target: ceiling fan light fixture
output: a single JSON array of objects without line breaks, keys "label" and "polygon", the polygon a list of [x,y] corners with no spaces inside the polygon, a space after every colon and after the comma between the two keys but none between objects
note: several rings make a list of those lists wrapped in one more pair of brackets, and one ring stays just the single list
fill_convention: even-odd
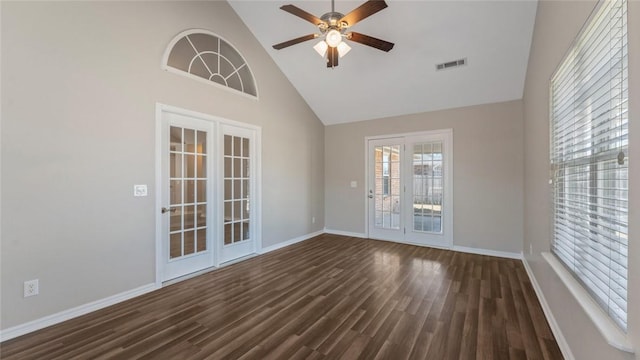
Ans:
[{"label": "ceiling fan light fixture", "polygon": [[323,40],[319,42],[314,46],[313,45],[314,50],[322,57],[323,57],[326,55],[328,47],[327,43]]},{"label": "ceiling fan light fixture", "polygon": [[338,43],[337,50],[340,58],[341,58],[347,54],[351,49],[351,48],[347,43],[343,42],[342,41],[339,45]]},{"label": "ceiling fan light fixture", "polygon": [[326,37],[326,42],[329,47],[337,47],[342,41],[342,35],[339,31],[335,29],[332,29],[327,32]]},{"label": "ceiling fan light fixture", "polygon": [[325,39],[312,46],[316,52],[327,59],[327,68],[334,68],[338,66],[338,59],[346,55],[352,48],[344,41],[349,40],[387,52],[394,47],[393,43],[355,32],[347,31],[357,23],[388,7],[385,0],[368,0],[350,12],[345,15],[335,11],[335,0],[331,0],[331,11],[323,14],[320,18],[294,5],[282,5],[280,9],[311,23],[317,27],[318,33],[309,34],[276,44],[272,46],[277,51],[299,43],[319,38]]}]

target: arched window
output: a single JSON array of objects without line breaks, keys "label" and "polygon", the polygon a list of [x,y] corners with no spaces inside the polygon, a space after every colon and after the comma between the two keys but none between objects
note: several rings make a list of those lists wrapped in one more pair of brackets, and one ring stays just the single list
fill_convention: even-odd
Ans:
[{"label": "arched window", "polygon": [[242,92],[253,97],[257,97],[257,89],[253,75],[246,61],[232,45],[220,37],[205,30],[196,29],[183,32],[173,39],[165,52],[163,67],[167,70],[183,74],[190,77],[207,80],[216,84]]}]

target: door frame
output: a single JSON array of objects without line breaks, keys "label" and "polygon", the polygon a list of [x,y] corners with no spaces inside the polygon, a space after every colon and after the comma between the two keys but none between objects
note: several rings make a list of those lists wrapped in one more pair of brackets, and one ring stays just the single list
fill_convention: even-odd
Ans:
[{"label": "door frame", "polygon": [[[255,236],[254,251],[258,254],[262,248],[262,199],[261,132],[261,127],[195,111],[157,102],[155,109],[155,203],[154,207],[155,215],[155,282],[158,287],[162,287],[162,265],[164,261],[162,247],[162,218],[161,209],[164,205],[162,197],[162,142],[162,119],[164,113],[173,113],[206,121],[213,123],[213,134],[215,138],[212,149],[219,152],[218,136],[221,132],[222,125],[228,125],[255,131],[255,138],[254,142],[255,150],[255,203],[253,209],[255,209]],[[208,186],[211,193],[213,217],[212,226],[219,226],[219,221],[214,220],[219,218],[219,203],[223,197],[219,185],[222,181],[219,176],[223,170],[223,161],[217,152],[213,157],[213,166],[211,180]],[[219,243],[223,240],[221,229],[217,228],[212,237],[213,269],[220,266],[220,254],[218,250]],[[176,279],[168,282],[173,283]]]},{"label": "door frame", "polygon": [[[441,246],[432,244],[424,244],[407,241],[385,240],[389,241],[415,245],[450,249],[454,248],[453,233],[454,201],[453,176],[454,178],[453,163],[454,156],[453,129],[451,128],[412,132],[387,134],[371,136],[365,136],[364,141],[364,153],[365,167],[364,177],[365,181],[364,196],[364,218],[365,230],[364,232],[365,238],[370,239],[369,222],[370,216],[368,190],[374,185],[370,181],[369,141],[396,138],[400,137],[404,138],[426,136],[440,136],[444,139],[443,144],[445,148],[445,164],[450,164],[445,171],[448,176],[444,184],[449,190],[445,192],[445,198],[450,204],[447,214],[443,222],[443,231],[450,229],[444,234],[444,239],[446,243]],[[406,194],[403,190],[402,200],[406,202]],[[402,176],[407,175],[403,171]]]}]

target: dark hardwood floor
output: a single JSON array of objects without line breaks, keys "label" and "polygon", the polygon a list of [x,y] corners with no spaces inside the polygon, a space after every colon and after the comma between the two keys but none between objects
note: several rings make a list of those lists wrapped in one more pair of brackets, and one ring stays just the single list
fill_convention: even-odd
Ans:
[{"label": "dark hardwood floor", "polygon": [[322,236],[190,279],[96,312],[2,343],[0,353],[3,359],[367,359],[563,359],[521,261],[391,243],[329,235]]}]

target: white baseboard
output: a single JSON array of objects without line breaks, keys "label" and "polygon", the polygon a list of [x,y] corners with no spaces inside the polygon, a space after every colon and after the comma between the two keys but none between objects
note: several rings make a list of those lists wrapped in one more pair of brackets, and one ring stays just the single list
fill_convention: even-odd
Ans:
[{"label": "white baseboard", "polygon": [[[163,284],[152,283],[99,300],[37,319],[32,321],[9,328],[0,331],[0,342],[12,339],[62,322],[121,302],[147,293],[161,288]],[[324,233],[322,230],[308,234],[264,248],[259,252],[262,254],[282,248],[307,240]],[[207,269],[205,272],[211,271],[213,269]],[[245,260],[245,257],[240,260]]]},{"label": "white baseboard", "polygon": [[519,260],[523,258],[522,253],[516,253],[500,251],[477,248],[466,247],[454,245],[451,250],[461,252],[482,255],[498,257],[504,258],[515,259]]},{"label": "white baseboard", "polygon": [[282,242],[269,246],[260,250],[259,254],[264,254],[273,251],[304,241],[323,234],[325,232],[322,230],[304,235]]},{"label": "white baseboard", "polygon": [[338,235],[351,237],[362,238],[367,238],[365,234],[363,233],[347,232],[345,231],[335,230],[324,228],[324,233],[335,235]]},{"label": "white baseboard", "polygon": [[[0,342],[4,341],[65,321],[118,303],[144,294],[155,290],[161,288],[161,285],[153,283],[99,300],[38,319],[33,321],[0,331]],[[258,254],[264,254],[273,251],[304,241],[325,233],[329,234],[361,238],[366,238],[366,234],[333,230],[325,229],[297,237],[262,249]],[[522,259],[522,254],[456,246],[451,250],[469,253],[507,258]],[[560,338],[564,341],[564,345],[569,353],[568,346],[561,335],[556,334],[559,330],[537,285],[525,261],[525,266],[543,306],[544,311],[552,325],[552,329],[560,345]],[[568,360],[572,360],[575,358],[564,355]],[[561,349],[565,354],[565,351],[561,345]]]},{"label": "white baseboard", "polygon": [[[503,251],[490,250],[478,248],[474,248],[454,245],[452,248],[447,248],[441,247],[444,249],[461,252],[482,255],[492,256],[504,258],[517,259],[523,259],[522,253],[503,252]],[[324,232],[328,234],[337,235],[360,238],[367,238],[366,234],[360,233],[350,232],[325,228]],[[415,243],[399,242],[410,245],[423,246],[439,248],[434,246]],[[397,242],[399,241],[387,240],[382,241],[388,241]]]},{"label": "white baseboard", "polygon": [[105,298],[82,305],[47,316],[19,325],[0,331],[0,342],[15,338],[40,329],[57,324],[88,313],[99,310],[104,308],[127,300],[150,292],[160,288],[154,283],[152,283]]},{"label": "white baseboard", "polygon": [[566,360],[576,360],[555,318],[537,281],[525,257],[523,256],[522,260],[526,271],[542,307],[544,313],[549,323],[550,327],[562,354]]}]

